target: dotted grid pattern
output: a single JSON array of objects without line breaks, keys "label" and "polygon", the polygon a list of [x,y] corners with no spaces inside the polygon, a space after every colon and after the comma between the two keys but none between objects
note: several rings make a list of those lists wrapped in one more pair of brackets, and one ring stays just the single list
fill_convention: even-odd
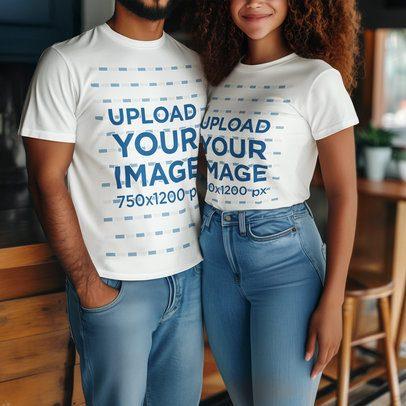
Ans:
[{"label": "dotted grid pattern", "polygon": [[[101,105],[125,105],[129,103],[141,103],[147,107],[154,103],[160,103],[182,101],[187,101],[191,103],[197,103],[203,96],[203,92],[196,91],[198,87],[203,86],[204,80],[200,77],[194,77],[190,79],[149,81],[145,80],[135,81],[127,81],[123,78],[115,81],[105,81],[102,75],[99,80],[95,80],[90,83],[90,87],[95,91],[104,89],[119,88],[128,89],[132,92],[142,88],[146,95],[151,88],[161,88],[164,96],[154,97],[131,97],[127,95],[123,97],[98,97],[95,93],[95,102]],[[106,72],[128,73],[133,72],[142,73],[142,72],[159,74],[167,71],[166,77],[170,72],[189,71],[188,77],[194,74],[195,65],[187,64],[185,65],[126,67],[114,67],[100,66],[92,69],[101,73]],[[103,223],[125,223],[138,220],[151,220],[185,215],[190,212],[185,208],[175,210],[169,210],[132,215],[109,216],[102,219]],[[152,256],[177,252],[196,246],[196,239],[192,241],[186,241],[182,244],[159,249],[143,250],[136,250],[129,252],[120,252],[110,251],[105,253],[106,258]],[[190,222],[185,225],[177,227],[159,229],[147,232],[114,234],[109,238],[115,240],[138,239],[159,236],[165,236],[185,233],[196,227],[196,222]],[[97,148],[97,154],[111,155],[122,152],[122,148],[110,147]],[[98,136],[110,137],[114,134],[128,134],[133,131],[101,131]],[[105,205],[116,205],[120,199],[105,199],[101,201]],[[106,181],[99,184],[102,190],[114,187],[110,182]],[[98,122],[107,120],[105,114],[99,113],[93,118]],[[173,94],[175,86],[179,88],[178,95],[165,95],[167,87]],[[206,106],[196,106],[198,112],[202,113],[206,110]],[[175,160],[167,160],[159,164],[170,165]],[[113,169],[117,166],[110,162],[106,164],[109,169]],[[195,213],[199,208],[199,204],[190,207]],[[149,161],[147,165],[152,166],[159,162]],[[181,130],[189,127],[180,125],[176,130]],[[195,129],[200,129],[200,123],[193,125]],[[159,131],[166,132],[174,131],[168,128]],[[132,167],[136,167],[140,165],[133,162]],[[190,91],[190,86],[197,88]],[[188,196],[191,191],[185,191]],[[157,149],[163,149],[160,145]],[[188,159],[182,159],[185,163]],[[189,232],[185,237],[190,236]]]}]

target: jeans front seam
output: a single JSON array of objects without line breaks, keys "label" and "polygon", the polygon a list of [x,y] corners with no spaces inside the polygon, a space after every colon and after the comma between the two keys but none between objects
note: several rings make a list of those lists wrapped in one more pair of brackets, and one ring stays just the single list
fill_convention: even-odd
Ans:
[{"label": "jeans front seam", "polygon": [[244,300],[247,300],[246,294],[243,289],[241,285],[241,280],[242,278],[241,273],[236,262],[231,245],[231,234],[235,228],[227,226],[225,230],[220,226],[222,228],[223,242],[225,252],[234,278],[239,278],[239,282],[236,281],[237,289]]},{"label": "jeans front seam", "polygon": [[246,214],[244,211],[240,211],[238,215],[239,223],[239,232],[241,236],[246,236],[247,232],[246,219]]}]

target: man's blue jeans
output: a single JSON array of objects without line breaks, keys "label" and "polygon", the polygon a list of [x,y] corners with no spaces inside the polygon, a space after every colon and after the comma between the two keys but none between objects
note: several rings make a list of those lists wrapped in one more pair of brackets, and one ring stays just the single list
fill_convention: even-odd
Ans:
[{"label": "man's blue jeans", "polygon": [[234,406],[306,406],[314,404],[320,375],[313,381],[310,376],[315,357],[309,362],[305,361],[305,349],[310,318],[317,305],[324,284],[326,264],[325,245],[316,226],[310,208],[305,202],[288,207],[266,210],[259,210],[223,212],[205,204],[200,242],[203,253],[203,311],[210,345]]},{"label": "man's blue jeans", "polygon": [[201,296],[201,263],[191,269],[173,276],[149,281],[124,281],[102,278],[104,282],[120,290],[116,299],[108,305],[92,309],[83,308],[80,304],[74,287],[67,277],[66,282],[68,310],[70,325],[75,344],[80,355],[82,383],[87,406],[161,406],[165,405],[178,406],[195,406],[199,404],[201,394],[203,366],[203,346]]}]

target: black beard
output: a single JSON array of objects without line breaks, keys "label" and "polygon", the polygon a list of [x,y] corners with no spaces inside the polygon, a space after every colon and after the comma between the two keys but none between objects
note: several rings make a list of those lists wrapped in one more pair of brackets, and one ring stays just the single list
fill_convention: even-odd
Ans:
[{"label": "black beard", "polygon": [[146,6],[142,0],[118,0],[123,6],[131,12],[140,17],[153,21],[164,19],[168,16],[173,7],[175,0],[169,0],[168,5],[164,7],[158,6],[158,0],[156,0],[156,6]]}]

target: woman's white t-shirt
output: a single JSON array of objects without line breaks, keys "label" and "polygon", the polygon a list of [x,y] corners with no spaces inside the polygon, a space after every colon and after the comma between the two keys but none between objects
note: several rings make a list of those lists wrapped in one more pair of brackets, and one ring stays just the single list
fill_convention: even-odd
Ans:
[{"label": "woman's white t-shirt", "polygon": [[292,53],[277,60],[257,65],[238,64],[230,75],[211,91],[210,99],[201,128],[202,143],[206,152],[208,167],[208,186],[206,202],[221,210],[269,209],[288,206],[305,201],[310,195],[309,188],[318,156],[316,141],[349,127],[356,125],[359,121],[351,99],[344,85],[340,72],[320,59],[307,59]]}]

